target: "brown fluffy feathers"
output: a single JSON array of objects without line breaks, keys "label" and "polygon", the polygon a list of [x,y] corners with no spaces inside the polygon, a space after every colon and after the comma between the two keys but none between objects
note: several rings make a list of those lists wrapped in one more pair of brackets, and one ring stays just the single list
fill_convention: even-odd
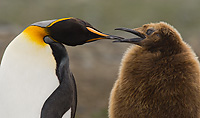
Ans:
[{"label": "brown fluffy feathers", "polygon": [[[138,44],[137,46],[132,46],[126,51],[124,56],[122,60],[118,78],[113,87],[110,98],[109,107],[109,117],[112,118],[199,118],[200,116],[199,112],[200,102],[200,73],[199,62],[195,54],[192,50],[182,39],[178,31],[168,24],[163,22],[158,23],[153,23],[144,25],[141,27],[133,29],[145,35],[147,37]],[[147,31],[149,29],[153,29],[153,33],[148,34]]]}]

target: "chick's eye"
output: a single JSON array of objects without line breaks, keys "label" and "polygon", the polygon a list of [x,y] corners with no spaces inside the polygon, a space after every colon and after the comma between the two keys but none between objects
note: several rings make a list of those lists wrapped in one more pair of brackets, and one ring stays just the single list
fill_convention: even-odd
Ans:
[{"label": "chick's eye", "polygon": [[154,31],[153,29],[148,29],[146,33],[147,35],[151,35]]},{"label": "chick's eye", "polygon": [[160,34],[156,34],[156,36],[160,38],[162,36]]}]

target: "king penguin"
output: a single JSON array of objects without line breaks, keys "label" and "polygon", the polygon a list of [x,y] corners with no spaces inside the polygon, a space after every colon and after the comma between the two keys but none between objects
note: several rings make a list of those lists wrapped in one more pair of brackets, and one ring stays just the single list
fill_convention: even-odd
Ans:
[{"label": "king penguin", "polygon": [[77,94],[75,80],[73,75],[69,68],[69,60],[67,52],[63,44],[70,46],[83,45],[81,44],[92,42],[101,39],[114,39],[119,37],[106,34],[101,32],[88,23],[82,20],[75,18],[69,17],[71,18],[64,18],[52,20],[38,22],[34,23],[29,26],[12,41],[7,47],[3,56],[0,68],[0,117],[3,118],[74,118],[76,110],[77,102]]},{"label": "king penguin", "polygon": [[190,46],[183,41],[181,36],[177,30],[172,26],[164,22],[157,23],[146,24],[141,27],[133,29],[123,28],[118,28],[115,30],[120,30],[132,33],[139,37],[133,38],[121,39],[115,42],[125,42],[129,43],[136,44],[136,46],[131,46],[125,53],[122,60],[120,69],[118,77],[111,92],[109,106],[109,117],[112,118],[200,118],[200,68],[199,62],[196,55],[193,51]]}]

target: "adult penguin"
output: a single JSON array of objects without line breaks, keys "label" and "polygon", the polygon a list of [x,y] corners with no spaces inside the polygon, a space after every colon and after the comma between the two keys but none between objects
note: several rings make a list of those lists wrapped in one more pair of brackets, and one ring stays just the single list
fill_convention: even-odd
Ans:
[{"label": "adult penguin", "polygon": [[38,22],[33,24],[29,26],[21,33],[10,43],[6,49],[2,59],[0,70],[0,117],[5,118],[74,118],[75,116],[77,100],[76,86],[74,78],[69,68],[69,60],[66,49],[63,45],[64,44],[71,46],[81,45],[87,43],[101,39],[109,39],[120,38],[103,33],[96,29],[88,23],[82,20],[75,18],[63,18],[61,19],[51,20]]},{"label": "adult penguin", "polygon": [[109,109],[109,114],[110,118],[200,118],[200,73],[199,62],[195,54],[188,44],[183,41],[178,31],[170,25],[161,21],[160,23],[156,23],[146,24],[141,27],[133,29],[123,28],[119,28],[116,30],[120,30],[130,32],[138,36],[138,38],[122,39],[117,42],[124,42],[136,44],[136,46],[131,46],[126,52],[122,60],[118,78],[113,87],[110,98]]}]

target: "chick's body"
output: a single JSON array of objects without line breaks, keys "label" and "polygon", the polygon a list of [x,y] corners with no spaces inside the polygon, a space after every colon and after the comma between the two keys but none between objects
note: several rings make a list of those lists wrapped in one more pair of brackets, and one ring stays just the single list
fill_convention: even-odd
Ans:
[{"label": "chick's body", "polygon": [[[155,24],[146,25],[139,29],[135,29],[143,33],[149,28],[154,28],[155,32],[151,36],[147,36],[141,43],[140,41],[140,46],[131,46],[126,52],[122,60],[120,69],[119,76],[112,90],[110,98],[109,110],[109,114],[110,118],[199,118],[200,94],[200,82],[199,84],[200,74],[199,63],[195,54],[192,50],[181,38],[177,31],[175,30],[169,25],[165,23],[159,23]],[[154,34],[158,37],[151,38]]]}]

